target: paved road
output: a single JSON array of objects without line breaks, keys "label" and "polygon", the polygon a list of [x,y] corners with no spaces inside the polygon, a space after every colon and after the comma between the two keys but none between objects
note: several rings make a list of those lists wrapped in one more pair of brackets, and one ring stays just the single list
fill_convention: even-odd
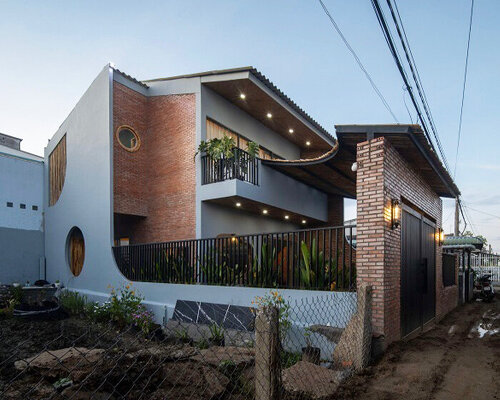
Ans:
[{"label": "paved road", "polygon": [[500,399],[500,295],[493,303],[474,302],[458,308],[432,330],[411,341],[393,345],[379,362],[361,375],[355,376],[342,384],[335,398],[344,399],[389,400],[395,399],[414,400],[432,399],[439,400],[481,400]]}]

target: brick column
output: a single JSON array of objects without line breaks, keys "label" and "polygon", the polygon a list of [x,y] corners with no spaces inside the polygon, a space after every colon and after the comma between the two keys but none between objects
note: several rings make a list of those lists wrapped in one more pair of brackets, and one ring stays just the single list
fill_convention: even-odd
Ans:
[{"label": "brick column", "polygon": [[365,284],[372,286],[372,325],[374,336],[385,335],[385,323],[384,319],[385,303],[384,264],[384,240],[385,230],[384,207],[384,181],[383,177],[384,165],[384,142],[378,138],[367,142],[359,143],[357,147],[357,161],[358,165],[357,176],[357,239],[356,260],[357,280],[358,286]]}]

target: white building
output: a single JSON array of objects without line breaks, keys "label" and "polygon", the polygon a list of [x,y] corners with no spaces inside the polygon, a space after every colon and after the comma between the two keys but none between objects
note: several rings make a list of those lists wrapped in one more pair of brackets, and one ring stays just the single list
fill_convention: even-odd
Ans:
[{"label": "white building", "polygon": [[43,158],[21,150],[20,145],[21,139],[0,133],[0,283],[35,281],[44,275],[44,235],[43,190],[44,186],[43,165]]}]

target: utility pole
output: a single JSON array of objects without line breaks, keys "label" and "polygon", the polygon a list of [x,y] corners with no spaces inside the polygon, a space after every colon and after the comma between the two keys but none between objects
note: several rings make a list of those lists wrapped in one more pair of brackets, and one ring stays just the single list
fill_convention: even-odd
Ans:
[{"label": "utility pole", "polygon": [[454,231],[455,236],[459,236],[460,232],[459,231],[459,222],[460,224],[459,215],[459,199],[457,195],[455,203],[455,227]]}]

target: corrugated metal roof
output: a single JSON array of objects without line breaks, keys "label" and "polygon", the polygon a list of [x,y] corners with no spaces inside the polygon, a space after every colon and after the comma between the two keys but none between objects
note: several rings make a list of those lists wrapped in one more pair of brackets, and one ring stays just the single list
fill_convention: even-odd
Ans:
[{"label": "corrugated metal roof", "polygon": [[268,88],[294,110],[299,114],[319,131],[333,140],[336,141],[335,137],[332,135],[307,113],[270,81],[267,77],[252,66],[248,66],[242,67],[228,69],[207,71],[198,73],[174,76],[170,77],[147,80],[143,81],[143,83],[148,82],[154,82],[179,79],[217,75],[227,74],[241,72],[249,72],[253,75]]},{"label": "corrugated metal roof", "polygon": [[464,236],[445,236],[443,244],[446,247],[458,247],[473,246],[476,248],[481,248],[484,244],[482,240],[478,237]]}]

